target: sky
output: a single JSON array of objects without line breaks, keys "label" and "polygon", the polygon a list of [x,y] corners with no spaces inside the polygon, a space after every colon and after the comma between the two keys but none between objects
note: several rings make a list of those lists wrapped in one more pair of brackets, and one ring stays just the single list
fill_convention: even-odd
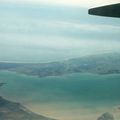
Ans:
[{"label": "sky", "polygon": [[94,16],[88,15],[88,9],[94,6],[98,6],[107,4],[116,3],[120,2],[120,0],[105,0],[104,2],[100,0],[93,1],[91,0],[70,0],[72,1],[64,0],[59,1],[55,0],[6,0],[2,1],[0,1],[0,46],[1,44],[0,51],[0,61],[19,62],[47,62],[63,60],[94,54],[99,54],[109,52],[120,52],[120,20],[117,18],[110,18]]},{"label": "sky", "polygon": [[92,6],[96,5],[94,6],[98,5],[96,6],[102,5],[115,3],[119,3],[120,1],[120,0],[103,0],[105,1],[101,0],[94,0],[96,1],[90,0],[1,0],[0,2],[3,3],[9,3],[24,4],[41,4],[56,5],[60,5],[75,6],[87,7],[90,6],[88,7]]}]

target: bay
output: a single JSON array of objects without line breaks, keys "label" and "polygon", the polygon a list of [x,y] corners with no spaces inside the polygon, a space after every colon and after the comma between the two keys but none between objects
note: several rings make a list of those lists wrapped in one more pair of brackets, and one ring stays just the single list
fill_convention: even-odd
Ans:
[{"label": "bay", "polygon": [[113,113],[115,115],[116,119],[120,119],[119,111],[120,99],[120,95],[119,93],[120,89],[119,85],[120,85],[120,74],[103,75],[91,74],[87,73],[81,74],[83,73],[72,74],[60,76],[56,76],[40,78],[35,76],[29,76],[17,73],[10,72],[6,71],[1,71],[0,74],[0,82],[4,82],[7,84],[1,88],[0,89],[0,95],[4,97],[13,101],[19,102],[24,105],[26,106],[33,111],[37,113],[49,116],[53,118],[56,118],[60,120],[96,120],[102,113],[109,112]]}]

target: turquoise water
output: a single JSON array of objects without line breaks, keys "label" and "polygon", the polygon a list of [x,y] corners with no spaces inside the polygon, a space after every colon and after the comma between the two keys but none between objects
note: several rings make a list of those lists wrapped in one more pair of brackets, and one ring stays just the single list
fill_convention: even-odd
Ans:
[{"label": "turquoise water", "polygon": [[60,120],[91,120],[89,119],[95,120],[100,115],[105,112],[111,112],[115,115],[116,119],[119,119],[119,115],[120,111],[116,108],[118,108],[120,104],[120,93],[119,95],[120,87],[120,75],[115,74],[113,75],[106,75],[84,74],[74,74],[54,77],[50,77],[40,78],[34,76],[30,76],[9,72],[2,72],[1,70],[0,75],[0,81],[3,82],[3,81],[7,83],[3,88],[0,88],[0,94],[8,99],[16,101],[21,103],[26,106],[33,111],[38,113],[56,118]]}]

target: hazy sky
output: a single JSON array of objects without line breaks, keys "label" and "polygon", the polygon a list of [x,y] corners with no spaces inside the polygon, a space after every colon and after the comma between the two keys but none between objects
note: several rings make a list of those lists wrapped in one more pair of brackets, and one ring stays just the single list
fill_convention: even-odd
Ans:
[{"label": "hazy sky", "polygon": [[24,4],[41,4],[56,5],[60,5],[75,6],[80,6],[85,7],[97,5],[97,6],[102,5],[116,3],[120,2],[120,0],[103,0],[105,1],[101,0],[93,0],[95,1],[91,0],[1,0],[0,2],[3,3],[9,3]]},{"label": "hazy sky", "polygon": [[109,3],[115,3],[120,2],[120,0],[105,0],[104,2],[101,0],[95,0],[93,3],[93,0],[59,0],[61,1],[53,0],[6,0],[2,1],[2,0],[0,2],[0,46],[1,44],[0,51],[0,60],[3,61],[31,62],[45,62],[58,60],[62,60],[71,58],[78,57],[90,54],[95,54],[107,52],[119,52],[120,48],[120,19],[116,18],[108,18],[104,17],[92,16],[88,15],[88,9],[93,6],[97,6]]}]

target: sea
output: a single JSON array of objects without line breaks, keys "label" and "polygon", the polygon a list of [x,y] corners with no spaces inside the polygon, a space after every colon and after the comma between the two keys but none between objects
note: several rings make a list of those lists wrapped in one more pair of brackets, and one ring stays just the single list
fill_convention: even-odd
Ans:
[{"label": "sea", "polygon": [[54,76],[46,77],[41,78],[37,76],[23,75],[25,74],[11,72],[7,71],[0,71],[0,82],[2,82],[7,83],[2,87],[0,89],[0,96],[12,101],[21,103],[22,105],[26,107],[32,111],[41,115],[42,115],[60,120],[95,120],[104,113],[108,112],[114,115],[115,119],[116,120],[120,120],[120,74],[116,74],[102,75],[86,73],[77,73],[58,76]]}]

